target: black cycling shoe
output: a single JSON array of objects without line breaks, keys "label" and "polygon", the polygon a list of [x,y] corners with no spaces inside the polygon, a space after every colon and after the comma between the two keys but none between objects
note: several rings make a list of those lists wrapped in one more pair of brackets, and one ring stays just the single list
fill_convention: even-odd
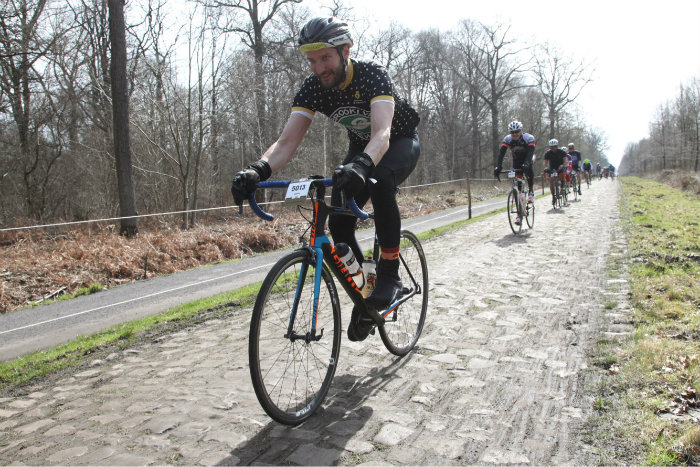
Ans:
[{"label": "black cycling shoe", "polygon": [[350,323],[347,330],[348,340],[356,342],[365,340],[372,331],[373,329],[374,322],[362,312],[360,306],[356,305],[353,308]]},{"label": "black cycling shoe", "polygon": [[386,308],[400,296],[403,286],[398,274],[399,260],[387,260],[381,259],[377,266],[377,274],[375,284],[375,288],[370,295],[366,298],[365,303],[368,307],[376,310]]}]

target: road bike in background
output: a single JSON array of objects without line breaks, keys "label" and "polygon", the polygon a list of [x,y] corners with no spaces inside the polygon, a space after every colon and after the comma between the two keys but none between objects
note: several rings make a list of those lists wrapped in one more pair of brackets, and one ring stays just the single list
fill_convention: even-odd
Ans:
[{"label": "road bike in background", "polygon": [[507,213],[510,227],[514,234],[521,234],[523,221],[524,219],[530,229],[534,227],[535,211],[535,207],[534,203],[529,203],[527,199],[527,182],[524,177],[522,169],[514,169],[510,170],[502,171],[496,176],[500,182],[500,173],[507,173],[509,178],[513,181],[513,186],[509,192],[507,200]]}]

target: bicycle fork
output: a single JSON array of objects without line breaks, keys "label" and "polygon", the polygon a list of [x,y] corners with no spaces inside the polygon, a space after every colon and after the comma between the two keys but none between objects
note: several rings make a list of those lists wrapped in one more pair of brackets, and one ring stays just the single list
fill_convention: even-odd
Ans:
[{"label": "bicycle fork", "polygon": [[[319,341],[322,339],[324,330],[322,328],[320,334],[316,335],[316,329],[320,287],[321,283],[322,275],[323,258],[318,248],[308,248],[310,255],[310,260],[302,263],[296,289],[288,326],[287,332],[284,337],[290,339],[291,343],[297,340],[304,340],[307,344],[313,341]],[[313,305],[311,329],[304,334],[300,334],[294,331],[294,324],[307,275],[310,262],[315,262],[315,270],[313,294]]]}]

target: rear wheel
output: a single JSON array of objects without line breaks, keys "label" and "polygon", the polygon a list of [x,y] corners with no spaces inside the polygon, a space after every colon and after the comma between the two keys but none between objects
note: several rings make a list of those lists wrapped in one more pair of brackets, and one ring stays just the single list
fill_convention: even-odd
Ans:
[{"label": "rear wheel", "polygon": [[566,206],[568,203],[568,192],[567,194],[568,187],[566,183],[562,183],[561,194],[561,205]]},{"label": "rear wheel", "polygon": [[423,329],[427,312],[429,287],[427,262],[420,243],[413,233],[406,231],[402,231],[400,245],[400,264],[399,273],[405,292],[412,294],[410,298],[385,315],[385,323],[378,328],[382,340],[386,348],[393,354],[399,356],[404,356],[413,349]]},{"label": "rear wheel", "polygon": [[512,230],[515,235],[519,234],[522,228],[522,223],[520,218],[520,208],[519,204],[520,202],[517,189],[513,188],[509,193],[507,201],[507,211],[509,223]]}]

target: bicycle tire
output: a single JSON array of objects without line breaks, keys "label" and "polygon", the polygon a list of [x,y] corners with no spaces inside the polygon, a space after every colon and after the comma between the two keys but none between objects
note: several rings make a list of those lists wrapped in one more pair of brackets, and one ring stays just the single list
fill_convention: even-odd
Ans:
[{"label": "bicycle tire", "polygon": [[531,230],[534,226],[535,216],[535,204],[533,200],[533,203],[527,203],[525,208],[526,212],[525,218],[528,226]]},{"label": "bicycle tire", "polygon": [[519,197],[518,193],[516,188],[512,188],[508,195],[507,202],[507,211],[509,224],[512,230],[515,235],[519,234],[522,228],[522,222],[519,224],[515,224],[515,221],[520,214]]},{"label": "bicycle tire", "polygon": [[567,184],[563,184],[561,192],[562,198],[561,197],[562,203],[561,201],[562,206],[567,206],[568,204],[568,196],[567,189],[568,191],[568,186]]},{"label": "bicycle tire", "polygon": [[250,326],[249,343],[249,363],[252,383],[259,402],[267,414],[277,422],[288,425],[298,425],[311,416],[319,407],[327,394],[337,366],[341,337],[341,317],[339,300],[331,272],[326,265],[322,266],[321,285],[319,292],[316,331],[322,333],[320,340],[291,339],[285,336],[288,330],[297,288],[301,289],[293,328],[298,335],[304,335],[311,330],[314,294],[315,263],[309,250],[298,249],[277,261],[264,280],[255,303]]},{"label": "bicycle tire", "polygon": [[578,183],[577,185],[578,180],[578,176],[574,176],[573,178],[572,176],[572,184],[574,196],[574,201],[578,201],[578,187],[577,189]]},{"label": "bicycle tire", "polygon": [[429,291],[428,269],[426,259],[421,245],[415,234],[402,229],[400,245],[400,263],[399,274],[404,287],[409,289],[415,287],[412,277],[421,291],[402,304],[388,315],[384,324],[378,327],[380,336],[387,350],[397,356],[402,357],[408,354],[415,346],[422,332],[427,312]]}]

